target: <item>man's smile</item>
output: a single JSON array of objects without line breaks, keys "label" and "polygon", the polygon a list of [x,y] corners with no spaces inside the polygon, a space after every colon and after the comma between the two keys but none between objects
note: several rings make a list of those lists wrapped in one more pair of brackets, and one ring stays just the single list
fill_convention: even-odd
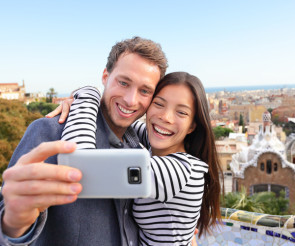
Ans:
[{"label": "man's smile", "polygon": [[122,113],[127,114],[132,114],[136,112],[136,110],[129,110],[123,107],[122,105],[118,104],[117,103],[118,108]]}]

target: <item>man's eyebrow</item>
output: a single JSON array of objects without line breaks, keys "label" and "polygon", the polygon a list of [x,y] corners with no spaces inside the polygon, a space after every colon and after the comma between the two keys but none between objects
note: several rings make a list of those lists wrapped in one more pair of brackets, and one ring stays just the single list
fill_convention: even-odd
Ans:
[{"label": "man's eyebrow", "polygon": [[121,79],[129,82],[133,82],[132,81],[128,76],[122,75],[117,76],[119,77],[119,80],[121,80]]},{"label": "man's eyebrow", "polygon": [[143,86],[143,87],[150,91],[154,92],[155,88],[146,84]]}]

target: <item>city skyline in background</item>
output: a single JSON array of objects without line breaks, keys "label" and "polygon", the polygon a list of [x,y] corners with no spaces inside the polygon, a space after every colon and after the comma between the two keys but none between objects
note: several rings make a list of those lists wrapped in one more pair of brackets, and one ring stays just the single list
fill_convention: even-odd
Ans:
[{"label": "city skyline in background", "polygon": [[245,86],[281,85],[284,87],[295,83],[295,72],[293,67],[295,63],[295,34],[293,30],[295,22],[294,10],[295,2],[290,0],[282,2],[268,1],[249,1],[245,2],[229,1],[212,1],[208,2],[194,1],[177,2],[179,1],[160,2],[153,0],[148,2],[118,1],[103,2],[95,1],[58,1],[42,2],[29,0],[24,2],[12,0],[0,3],[0,18],[2,38],[0,40],[0,83],[16,82],[21,84],[24,79],[27,92],[46,92],[52,87],[60,94],[66,94],[83,85],[92,85],[101,88],[101,75],[106,63],[108,54],[112,46],[118,41],[135,36],[139,36],[159,42],[167,56],[169,64],[167,72],[180,71],[186,71],[200,78],[206,88],[218,87],[223,88]]}]

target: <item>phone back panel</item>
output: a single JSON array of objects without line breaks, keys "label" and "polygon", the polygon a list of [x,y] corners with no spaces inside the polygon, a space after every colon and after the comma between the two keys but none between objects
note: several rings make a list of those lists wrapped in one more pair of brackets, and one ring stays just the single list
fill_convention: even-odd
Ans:
[{"label": "phone back panel", "polygon": [[58,154],[58,165],[65,165],[77,168],[82,172],[83,176],[80,182],[84,188],[78,197],[81,198],[142,198],[149,197],[151,193],[151,172],[149,151],[143,149],[95,149],[91,150],[76,150],[75,152],[68,154]]}]

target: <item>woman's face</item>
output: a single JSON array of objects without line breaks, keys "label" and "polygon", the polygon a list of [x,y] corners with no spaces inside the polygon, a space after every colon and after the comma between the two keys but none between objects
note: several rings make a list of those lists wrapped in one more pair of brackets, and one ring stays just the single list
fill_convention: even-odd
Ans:
[{"label": "woman's face", "polygon": [[154,98],[147,112],[146,122],[147,122],[148,137],[152,148],[153,155],[162,156],[177,152],[184,152],[184,139],[186,135],[192,132],[195,128],[195,124],[193,120],[195,114],[194,97],[190,89],[185,85],[168,85],[161,90]]}]

